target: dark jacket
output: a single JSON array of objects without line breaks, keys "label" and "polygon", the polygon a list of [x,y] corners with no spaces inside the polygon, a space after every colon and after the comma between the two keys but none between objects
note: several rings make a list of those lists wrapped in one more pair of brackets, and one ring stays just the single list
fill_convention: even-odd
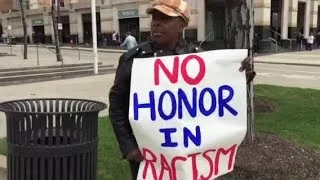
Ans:
[{"label": "dark jacket", "polygon": [[138,147],[136,140],[134,136],[128,119],[130,90],[131,74],[132,66],[134,58],[138,58],[157,57],[171,55],[178,55],[191,53],[195,53],[199,52],[199,48],[196,46],[181,39],[174,51],[162,51],[156,48],[155,43],[151,41],[141,44],[125,53],[120,57],[119,64],[116,73],[114,84],[110,91],[109,98],[110,101],[109,114],[113,128],[119,144],[120,149],[124,156],[126,155]]}]

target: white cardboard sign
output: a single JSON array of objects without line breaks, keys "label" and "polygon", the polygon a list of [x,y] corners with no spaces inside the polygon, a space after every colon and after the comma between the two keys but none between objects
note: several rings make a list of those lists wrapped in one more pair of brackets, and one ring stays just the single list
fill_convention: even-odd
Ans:
[{"label": "white cardboard sign", "polygon": [[143,154],[144,160],[140,165],[138,180],[210,180],[233,171],[237,149],[245,137],[247,125],[247,115],[246,84],[245,72],[239,72],[240,64],[247,56],[247,50],[217,50],[193,54],[139,59],[135,59],[132,68],[130,99],[129,119],[140,150]]}]

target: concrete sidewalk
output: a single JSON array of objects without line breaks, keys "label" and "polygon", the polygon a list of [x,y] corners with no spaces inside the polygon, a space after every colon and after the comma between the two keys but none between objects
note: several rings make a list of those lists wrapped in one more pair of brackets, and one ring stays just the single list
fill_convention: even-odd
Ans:
[{"label": "concrete sidewalk", "polygon": [[[89,47],[77,46],[61,46],[61,49],[70,50],[90,51],[93,51],[93,48]],[[102,48],[98,48],[98,52],[102,52],[117,53],[123,53],[128,51],[126,50],[120,49]],[[53,45],[41,44],[39,45],[38,46],[40,48],[48,48],[55,49],[55,46]],[[10,48],[11,47],[7,44],[0,44],[0,46],[6,47]],[[38,47],[36,46],[38,45],[32,44],[28,44],[28,47]],[[12,47],[19,47],[24,46],[21,44],[17,44],[19,45],[12,45]]]},{"label": "concrete sidewalk", "polygon": [[320,50],[315,50],[311,51],[306,51],[294,52],[280,53],[267,55],[263,55],[255,57],[254,59],[256,63],[278,64],[296,65],[311,66],[320,66]]},{"label": "concrete sidewalk", "polygon": [[[28,47],[28,59],[23,59],[22,46],[19,45],[15,46],[10,47],[12,48],[5,46],[0,46],[0,52],[9,54],[5,57],[4,55],[0,56],[0,69],[17,68],[33,67],[44,66],[51,66],[56,65],[61,66],[62,62],[57,62],[56,57],[55,50],[42,47],[36,48],[32,46]],[[90,63],[94,63],[93,53],[89,51],[80,51],[69,49],[61,49],[63,60],[63,64],[77,64]],[[99,52],[98,56],[99,62],[105,65],[112,65],[116,66],[120,57],[122,53],[116,52],[111,53],[109,52]],[[13,55],[11,55],[11,49]]]}]

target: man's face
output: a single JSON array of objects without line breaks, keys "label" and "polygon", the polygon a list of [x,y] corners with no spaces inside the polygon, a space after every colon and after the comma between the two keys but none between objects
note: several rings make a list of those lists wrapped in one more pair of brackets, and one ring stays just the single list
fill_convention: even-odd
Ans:
[{"label": "man's face", "polygon": [[184,27],[184,24],[180,17],[171,17],[157,11],[152,14],[152,17],[151,28],[153,40],[155,40],[158,44],[163,45],[168,45],[173,40],[177,39],[179,35],[182,31]]}]

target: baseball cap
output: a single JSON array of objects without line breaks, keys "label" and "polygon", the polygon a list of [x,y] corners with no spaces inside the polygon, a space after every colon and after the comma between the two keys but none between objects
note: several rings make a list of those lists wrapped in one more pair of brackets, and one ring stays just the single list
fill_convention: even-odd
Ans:
[{"label": "baseball cap", "polygon": [[190,11],[187,3],[183,0],[155,0],[155,1],[150,8],[149,7],[146,11],[147,14],[152,14],[156,11],[159,11],[164,14],[168,16],[175,17],[182,17],[186,24],[188,24],[190,19]]}]

